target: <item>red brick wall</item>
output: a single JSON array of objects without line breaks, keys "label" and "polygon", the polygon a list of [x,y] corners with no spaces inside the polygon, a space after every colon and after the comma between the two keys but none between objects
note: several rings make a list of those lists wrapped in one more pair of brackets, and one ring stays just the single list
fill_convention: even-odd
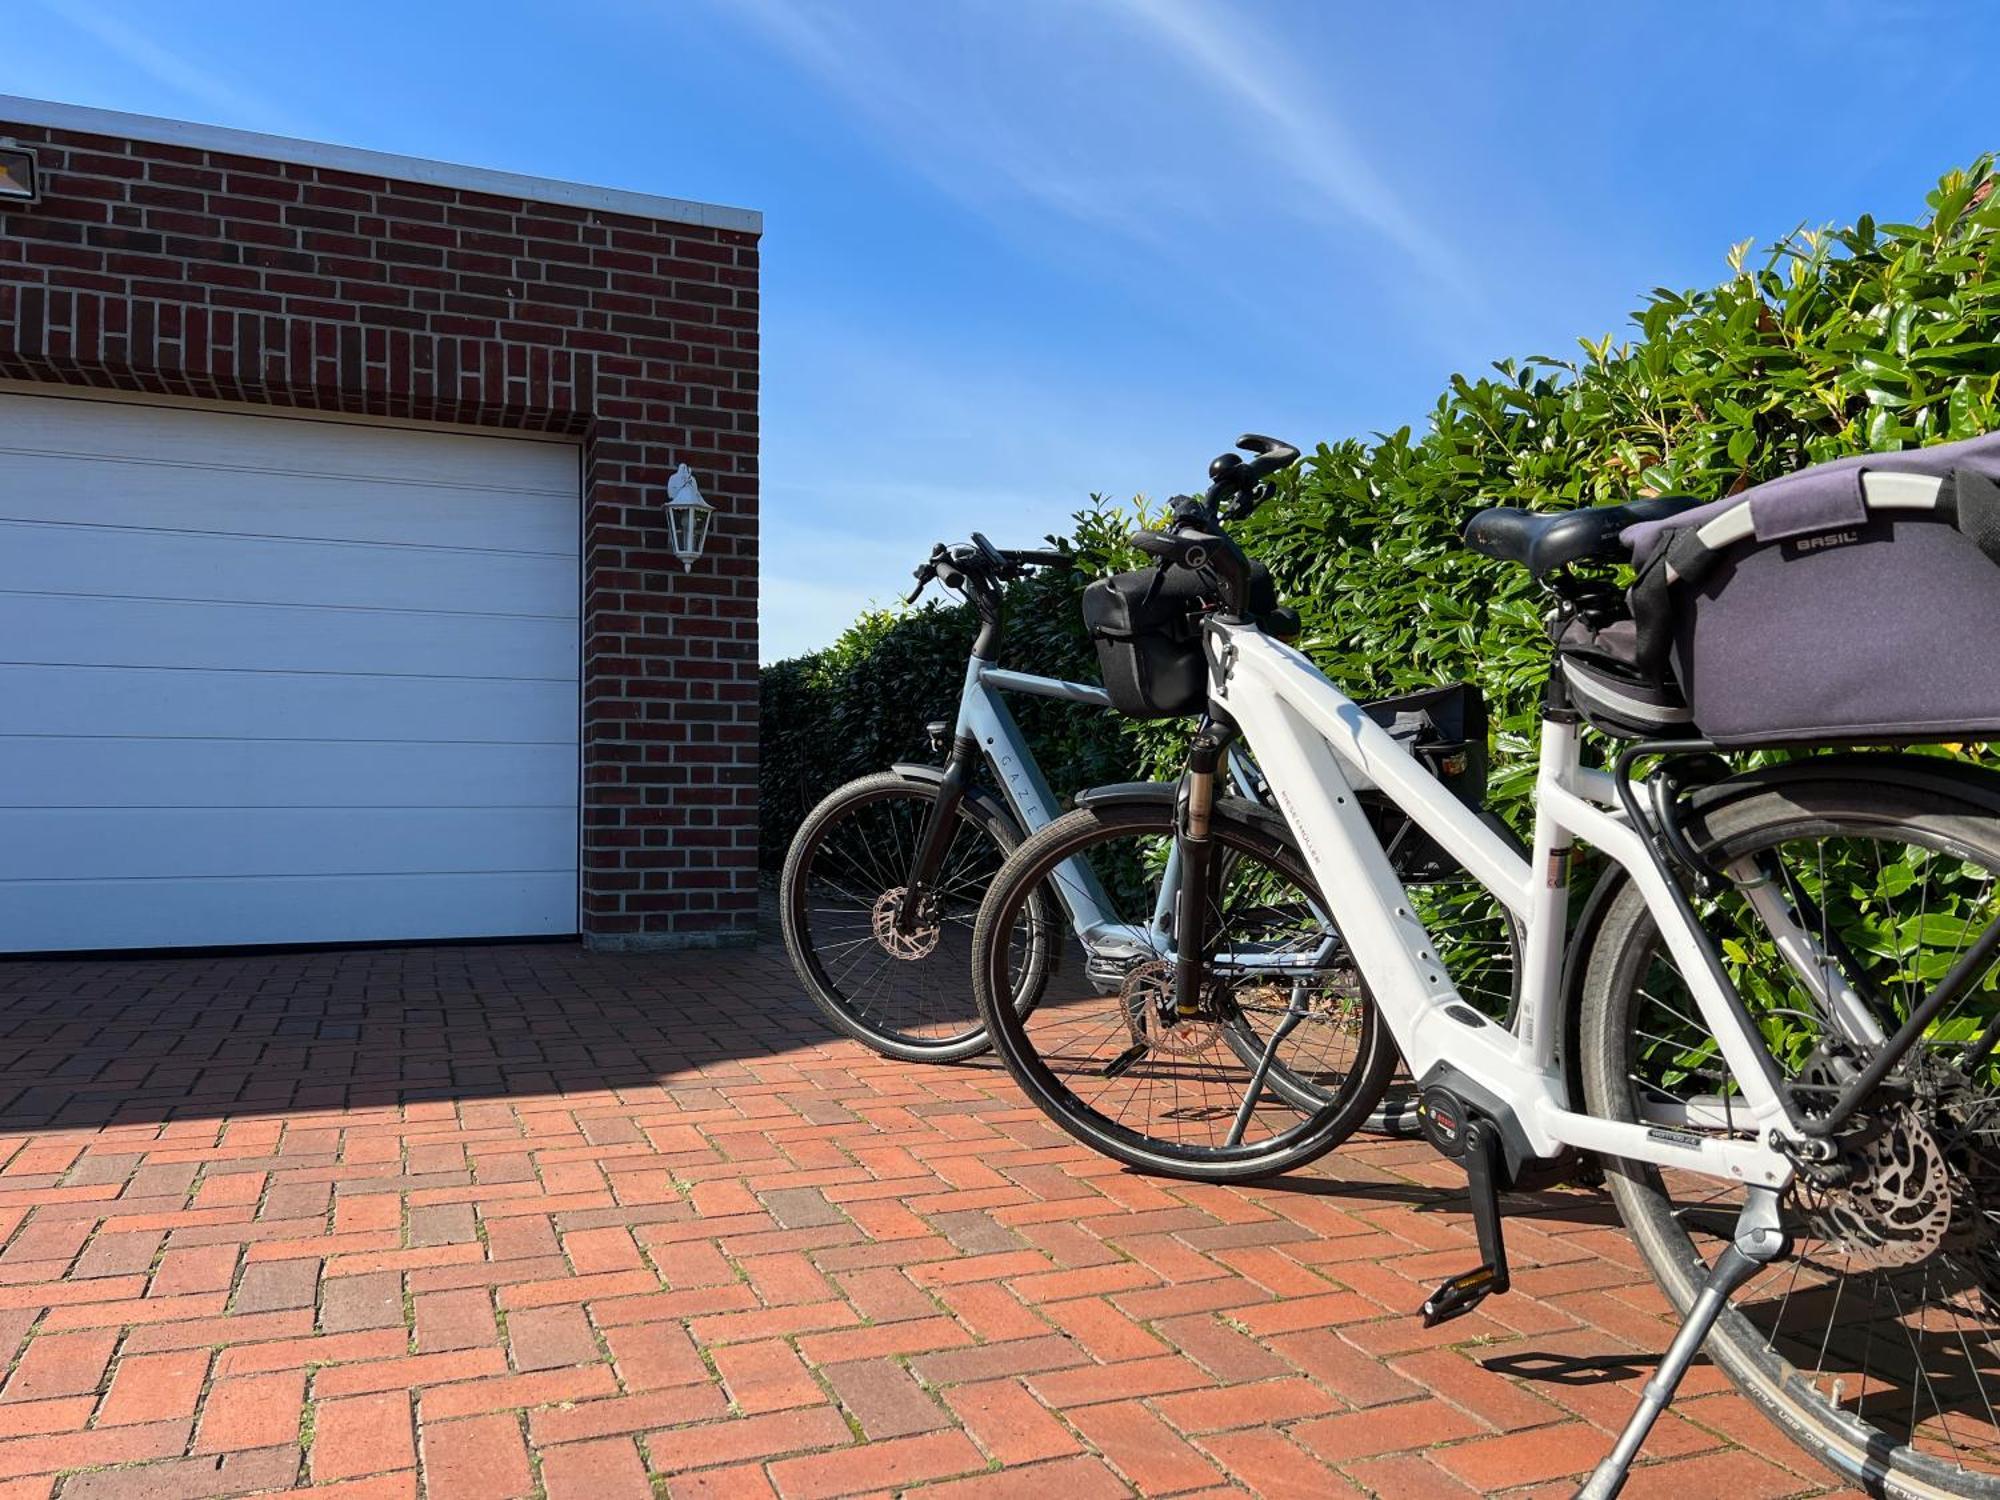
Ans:
[{"label": "red brick wall", "polygon": [[[166,145],[10,124],[0,117],[0,135],[38,152],[43,201],[0,210],[0,374],[12,378],[470,424],[573,432],[584,442],[583,905],[586,933],[608,945],[727,941],[750,933],[755,902],[758,247],[757,236]],[[718,511],[705,558],[685,573],[668,551],[662,507],[668,474],[685,460]]]}]

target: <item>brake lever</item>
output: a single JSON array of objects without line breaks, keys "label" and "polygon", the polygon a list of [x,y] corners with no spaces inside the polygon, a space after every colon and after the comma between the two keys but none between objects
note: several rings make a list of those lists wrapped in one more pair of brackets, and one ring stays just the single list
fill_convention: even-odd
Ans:
[{"label": "brake lever", "polygon": [[935,542],[930,556],[912,572],[916,581],[916,586],[905,598],[905,605],[913,605],[937,575],[938,564],[949,556],[945,544]]},{"label": "brake lever", "polygon": [[1130,542],[1139,550],[1162,561],[1194,571],[1202,571],[1207,565],[1207,547],[1203,542],[1189,540],[1172,534],[1142,530],[1132,535]]}]

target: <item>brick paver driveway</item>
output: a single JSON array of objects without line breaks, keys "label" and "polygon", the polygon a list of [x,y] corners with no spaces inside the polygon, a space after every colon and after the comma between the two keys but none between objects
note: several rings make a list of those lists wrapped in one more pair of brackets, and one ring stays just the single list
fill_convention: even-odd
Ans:
[{"label": "brick paver driveway", "polygon": [[[1551,1493],[1598,1458],[1665,1332],[1656,1299],[1597,1195],[1573,1191],[1523,1200],[1510,1234],[1520,1290],[1433,1334],[1411,1315],[1428,1283],[1471,1263],[1469,1228],[1447,1170],[1418,1145],[1377,1142],[1269,1187],[1211,1190],[1136,1177],[1068,1143],[990,1066],[929,1069],[887,1062],[822,1032],[777,952],[595,958],[568,946],[514,946],[1,966],[0,1339],[10,1371],[0,1395],[0,1497],[195,1497],[311,1487],[328,1500],[891,1493],[1067,1499],[1238,1488],[1265,1495]],[[1633,1495],[1757,1497],[1824,1493],[1824,1477],[1703,1369],[1655,1437]]]}]

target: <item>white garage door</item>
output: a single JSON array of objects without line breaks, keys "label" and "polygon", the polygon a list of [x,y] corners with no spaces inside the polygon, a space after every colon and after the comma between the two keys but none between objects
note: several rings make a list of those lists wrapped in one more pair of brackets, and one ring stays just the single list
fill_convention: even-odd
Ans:
[{"label": "white garage door", "polygon": [[579,478],[577,449],[565,444],[18,394],[0,394],[0,951],[552,934],[577,931]]}]

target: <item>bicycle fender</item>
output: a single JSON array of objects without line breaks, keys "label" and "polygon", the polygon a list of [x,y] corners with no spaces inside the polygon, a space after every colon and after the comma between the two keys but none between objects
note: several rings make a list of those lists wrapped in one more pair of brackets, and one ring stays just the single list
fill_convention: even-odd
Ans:
[{"label": "bicycle fender", "polygon": [[[998,818],[1018,842],[1025,838],[1026,833],[1010,807],[1000,798],[985,788],[968,785],[964,791],[964,801],[983,815]],[[891,772],[907,780],[939,786],[944,783],[946,774],[944,767],[921,763],[894,763],[888,768]]]},{"label": "bicycle fender", "polygon": [[1173,803],[1177,792],[1177,782],[1136,782],[1106,784],[1079,792],[1073,797],[1073,805],[1079,809],[1132,802],[1145,803]]},{"label": "bicycle fender", "polygon": [[2000,815],[2000,770],[1963,760],[1897,751],[1861,751],[1810,756],[1743,772],[1689,795],[1690,810],[1705,811],[1752,793],[1806,783],[1830,781],[1885,780],[1970,802],[1981,810]]},{"label": "bicycle fender", "polygon": [[[1077,793],[1072,801],[1078,809],[1115,806],[1121,803],[1173,806],[1178,793],[1178,782],[1129,782],[1105,785]],[[1226,796],[1216,799],[1215,814],[1250,823],[1289,844],[1294,842],[1289,827],[1279,812],[1248,799]]]}]

